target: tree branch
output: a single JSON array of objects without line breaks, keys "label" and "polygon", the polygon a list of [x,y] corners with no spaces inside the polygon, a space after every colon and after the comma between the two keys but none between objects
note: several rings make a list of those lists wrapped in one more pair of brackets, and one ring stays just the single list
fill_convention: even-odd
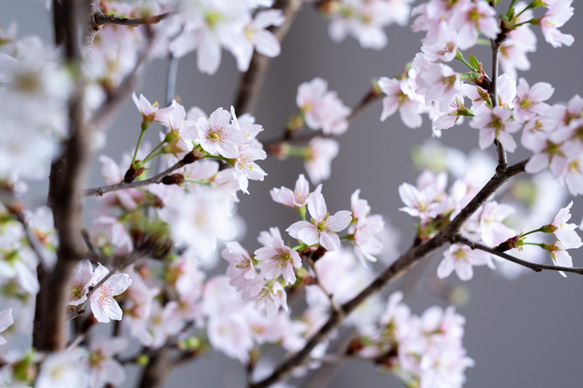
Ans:
[{"label": "tree branch", "polygon": [[82,191],[81,194],[84,197],[97,196],[101,196],[107,193],[126,189],[142,187],[152,184],[162,183],[165,177],[172,173],[174,171],[188,164],[192,163],[197,159],[188,158],[188,155],[166,170],[150,178],[139,181],[134,181],[130,183],[122,182],[115,184],[93,188],[87,189]]},{"label": "tree branch", "polygon": [[583,275],[583,268],[558,266],[541,264],[529,262],[515,257],[504,252],[496,248],[492,248],[473,241],[463,237],[460,235],[456,235],[452,237],[452,242],[466,245],[473,249],[481,250],[509,261],[530,269],[536,272],[540,272],[544,270],[560,271],[573,273]]},{"label": "tree branch", "polygon": [[81,70],[82,57],[81,52],[79,20],[83,20],[89,11],[87,3],[73,0],[63,0],[60,6],[55,6],[55,12],[60,14],[54,18],[63,22],[61,26],[55,26],[57,31],[64,31],[64,35],[59,35],[64,41],[66,58],[75,72],[75,89],[69,100],[69,137],[63,144],[63,150],[60,156],[51,166],[49,189],[49,205],[52,209],[59,240],[56,265],[53,271],[44,274],[37,300],[42,305],[35,313],[35,324],[33,346],[38,350],[51,351],[64,349],[66,342],[66,328],[65,313],[68,300],[72,275],[75,265],[82,258],[85,251],[85,246],[79,232],[82,228],[82,206],[79,191],[85,184],[88,174],[88,165],[91,155],[91,130],[85,121],[83,105],[85,85]]},{"label": "tree branch", "polygon": [[385,286],[403,274],[426,256],[453,239],[461,227],[480,206],[510,178],[523,172],[526,160],[509,167],[502,175],[497,171],[491,179],[457,216],[442,230],[438,234],[426,241],[412,247],[383,272],[368,286],[355,297],[341,306],[342,313],[333,310],[327,322],[309,339],[304,348],[287,359],[269,376],[263,380],[250,384],[250,388],[266,388],[275,383],[288,377],[294,369],[305,364],[309,359],[311,351],[321,342],[326,339],[329,333],[340,325],[344,319],[369,297],[378,292]]}]

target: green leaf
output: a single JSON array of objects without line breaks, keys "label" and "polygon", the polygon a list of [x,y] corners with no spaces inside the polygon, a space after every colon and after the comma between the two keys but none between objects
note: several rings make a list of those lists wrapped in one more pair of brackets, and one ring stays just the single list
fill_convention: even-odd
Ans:
[{"label": "green leaf", "polygon": [[473,68],[474,70],[479,71],[480,67],[480,63],[477,59],[477,58],[470,54],[469,57],[469,62]]}]

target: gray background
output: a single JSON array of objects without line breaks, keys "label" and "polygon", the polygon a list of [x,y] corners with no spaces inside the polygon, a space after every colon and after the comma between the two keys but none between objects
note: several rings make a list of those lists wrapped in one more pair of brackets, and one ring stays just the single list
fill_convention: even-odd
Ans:
[{"label": "gray background", "polygon": [[[458,311],[467,318],[464,344],[477,365],[466,372],[468,387],[580,387],[583,366],[582,303],[583,279],[575,275],[563,279],[555,273],[528,273],[515,281],[504,280],[482,266],[476,270],[474,279],[466,285],[471,293],[470,303]],[[368,88],[371,77],[396,76],[419,49],[421,36],[399,26],[388,27],[389,45],[382,51],[363,50],[352,38],[335,45],[326,34],[327,23],[308,5],[301,12],[284,43],[282,55],[273,61],[256,114],[257,121],[266,128],[260,138],[269,139],[279,136],[288,116],[295,112],[295,96],[298,85],[317,76],[324,77],[347,105],[353,106]],[[350,194],[357,188],[362,188],[361,197],[369,201],[374,213],[383,214],[401,233],[400,251],[408,246],[413,236],[413,219],[396,209],[401,205],[396,187],[403,181],[414,183],[417,172],[409,163],[409,149],[432,135],[426,118],[422,128],[414,130],[404,127],[397,115],[380,123],[381,104],[377,104],[351,123],[348,132],[339,138],[341,152],[334,162],[332,176],[323,186],[330,212],[348,208]],[[562,30],[575,36],[574,46],[554,49],[539,37],[538,51],[530,56],[532,70],[523,74],[531,85],[538,81],[552,82],[556,90],[551,102],[564,101],[581,91],[581,52],[583,32],[583,15],[577,14]],[[251,196],[240,195],[239,213],[249,222],[245,245],[250,250],[255,250],[257,232],[276,225],[283,229],[294,220],[293,213],[271,202],[267,191],[272,187],[293,186],[298,173],[304,172],[301,162],[268,160],[260,164],[269,174],[263,183],[250,182]],[[213,77],[197,72],[194,54],[187,57],[180,62],[177,92],[186,108],[196,105],[209,112],[220,106],[227,108],[232,102],[238,76],[234,59],[224,52],[221,67]],[[216,353],[179,368],[168,385],[174,387],[243,387],[244,370],[239,363]],[[19,36],[39,33],[48,44],[51,40],[50,18],[38,0],[0,0],[0,23],[5,25],[12,20],[19,21]],[[373,366],[365,363],[349,363],[341,366],[330,387],[373,387],[402,386],[389,375],[379,375]],[[134,144],[139,128],[139,117],[131,103],[127,102],[124,112],[109,132],[106,153],[116,160]],[[465,125],[445,131],[441,143],[467,151],[477,146],[477,131]],[[148,73],[148,82],[140,90],[151,100],[163,101],[165,64],[159,61],[154,63]],[[429,294],[424,284],[420,284],[420,293],[406,300],[418,314],[431,305],[444,302]],[[412,275],[433,274],[441,256],[436,255],[417,268]],[[576,198],[574,222],[580,222],[583,200]],[[583,256],[580,250],[573,255],[575,265],[583,266]],[[40,202],[45,194],[40,187],[32,196]],[[476,54],[487,63],[488,50],[484,49]],[[93,185],[101,182],[97,168],[92,177]],[[519,161],[521,154],[510,154],[510,162]],[[459,284],[452,278],[449,283]]]}]

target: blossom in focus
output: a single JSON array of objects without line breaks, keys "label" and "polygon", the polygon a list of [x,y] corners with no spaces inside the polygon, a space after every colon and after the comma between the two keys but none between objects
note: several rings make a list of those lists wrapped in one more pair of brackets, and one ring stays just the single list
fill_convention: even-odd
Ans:
[{"label": "blossom in focus", "polygon": [[508,152],[514,152],[517,146],[511,134],[520,130],[522,128],[522,124],[512,119],[512,111],[499,106],[497,106],[491,111],[487,111],[478,114],[470,121],[469,125],[473,128],[479,129],[479,143],[480,149],[485,149],[497,139],[505,147]]},{"label": "blossom in focus", "polygon": [[264,247],[258,249],[254,252],[256,261],[258,260],[257,268],[260,269],[262,276],[267,280],[275,279],[282,275],[287,284],[295,284],[296,278],[293,268],[301,268],[302,261],[297,251],[293,250],[286,245],[281,237],[279,228],[270,228],[270,235],[271,239],[265,238],[263,240]]},{"label": "blossom in focus", "polygon": [[273,188],[270,192],[271,197],[274,202],[280,203],[286,206],[290,207],[301,208],[307,205],[307,201],[310,194],[309,188],[309,184],[303,174],[300,174],[297,180],[293,191],[290,189],[282,186],[281,188]]},{"label": "blossom in focus", "polygon": [[564,249],[575,249],[581,247],[583,243],[580,237],[575,230],[578,226],[573,223],[566,223],[571,217],[570,209],[574,205],[572,200],[565,208],[561,208],[553,220],[551,224],[542,227],[543,231],[553,233]]},{"label": "blossom in focus", "polygon": [[293,237],[308,245],[320,244],[328,250],[337,250],[340,246],[340,239],[336,233],[346,228],[350,223],[352,219],[351,212],[344,210],[339,211],[332,215],[328,213],[324,197],[320,192],[311,194],[308,200],[308,209],[312,218],[311,222],[305,221],[299,221],[291,225],[286,231]]},{"label": "blossom in focus", "polygon": [[[123,314],[122,310],[114,297],[124,292],[131,285],[131,280],[128,274],[122,273],[118,273],[113,275],[91,294],[90,300],[91,304],[91,309],[97,321],[105,324],[111,320],[121,320]],[[95,285],[110,272],[103,265],[99,264],[94,273]]]}]

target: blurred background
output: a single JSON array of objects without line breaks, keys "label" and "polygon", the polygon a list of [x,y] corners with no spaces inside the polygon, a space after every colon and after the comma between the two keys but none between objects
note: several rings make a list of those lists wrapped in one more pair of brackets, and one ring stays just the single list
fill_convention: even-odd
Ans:
[{"label": "blurred background", "polygon": [[[466,370],[466,387],[580,387],[583,364],[583,278],[570,274],[565,280],[555,272],[526,273],[511,282],[486,267],[476,267],[474,279],[463,284],[470,298],[468,303],[457,308],[466,318],[464,345],[477,366]],[[256,119],[265,129],[258,139],[267,140],[280,137],[288,117],[296,112],[295,98],[298,85],[317,77],[327,79],[330,90],[335,90],[346,105],[354,106],[369,89],[373,77],[396,76],[420,49],[421,34],[415,34],[407,27],[392,26],[387,29],[389,44],[381,51],[362,49],[355,40],[349,38],[338,44],[332,42],[327,33],[327,23],[312,6],[305,5],[282,45],[282,54],[273,60],[256,111]],[[411,163],[410,152],[413,147],[431,138],[430,122],[425,115],[423,127],[414,130],[404,127],[397,114],[382,123],[379,119],[382,108],[379,102],[349,124],[349,131],[337,138],[340,144],[340,155],[333,161],[331,178],[324,182],[323,190],[330,212],[350,208],[350,196],[356,188],[361,188],[361,197],[368,200],[374,214],[382,214],[401,236],[397,248],[401,253],[410,245],[414,235],[413,219],[397,209],[402,206],[397,190],[401,182],[414,183],[419,172]],[[258,247],[256,239],[260,231],[276,225],[283,229],[296,220],[294,212],[270,201],[269,190],[274,187],[293,187],[299,173],[306,173],[300,160],[281,161],[270,158],[259,164],[269,174],[263,182],[251,181],[249,195],[240,194],[239,213],[248,224],[243,244],[250,252]],[[550,103],[565,102],[582,90],[581,64],[583,59],[583,13],[578,13],[576,2],[574,16],[561,30],[576,36],[573,46],[555,49],[545,42],[537,29],[538,50],[528,56],[532,64],[530,72],[520,73],[531,85],[539,81],[549,82],[556,88]],[[185,107],[197,106],[209,113],[220,106],[227,108],[232,104],[239,76],[234,58],[225,51],[219,71],[213,77],[198,73],[195,53],[180,60],[176,92]],[[244,387],[245,369],[237,362],[219,354],[211,354],[177,369],[169,383],[168,387]],[[417,315],[433,304],[445,306],[450,302],[431,291],[441,254],[437,254],[424,261],[397,283],[391,284],[385,293],[405,287],[408,292],[406,301]],[[0,23],[5,26],[12,20],[19,22],[19,37],[38,33],[48,45],[52,44],[51,18],[39,0],[1,0]],[[389,374],[379,374],[373,365],[361,362],[350,362],[328,372],[332,377],[331,388],[402,386]],[[137,138],[141,117],[129,99],[121,114],[109,131],[104,153],[116,160],[133,147]],[[139,91],[152,101],[164,101],[166,62],[156,60],[151,66]],[[440,141],[443,145],[467,152],[477,148],[478,132],[465,124],[445,131]],[[575,198],[573,222],[581,222],[583,199]],[[32,200],[40,204],[46,195],[43,186],[33,186]],[[489,48],[484,48],[473,52],[489,68]],[[91,186],[102,184],[99,164],[95,163]],[[583,267],[583,252],[572,250],[574,265]],[[523,159],[528,153],[509,154],[510,164]],[[453,288],[462,283],[453,276],[446,281]],[[305,380],[291,382],[297,386],[307,386],[310,376]],[[483,152],[495,157],[495,149],[491,147]],[[153,140],[157,134],[149,130]]]}]

